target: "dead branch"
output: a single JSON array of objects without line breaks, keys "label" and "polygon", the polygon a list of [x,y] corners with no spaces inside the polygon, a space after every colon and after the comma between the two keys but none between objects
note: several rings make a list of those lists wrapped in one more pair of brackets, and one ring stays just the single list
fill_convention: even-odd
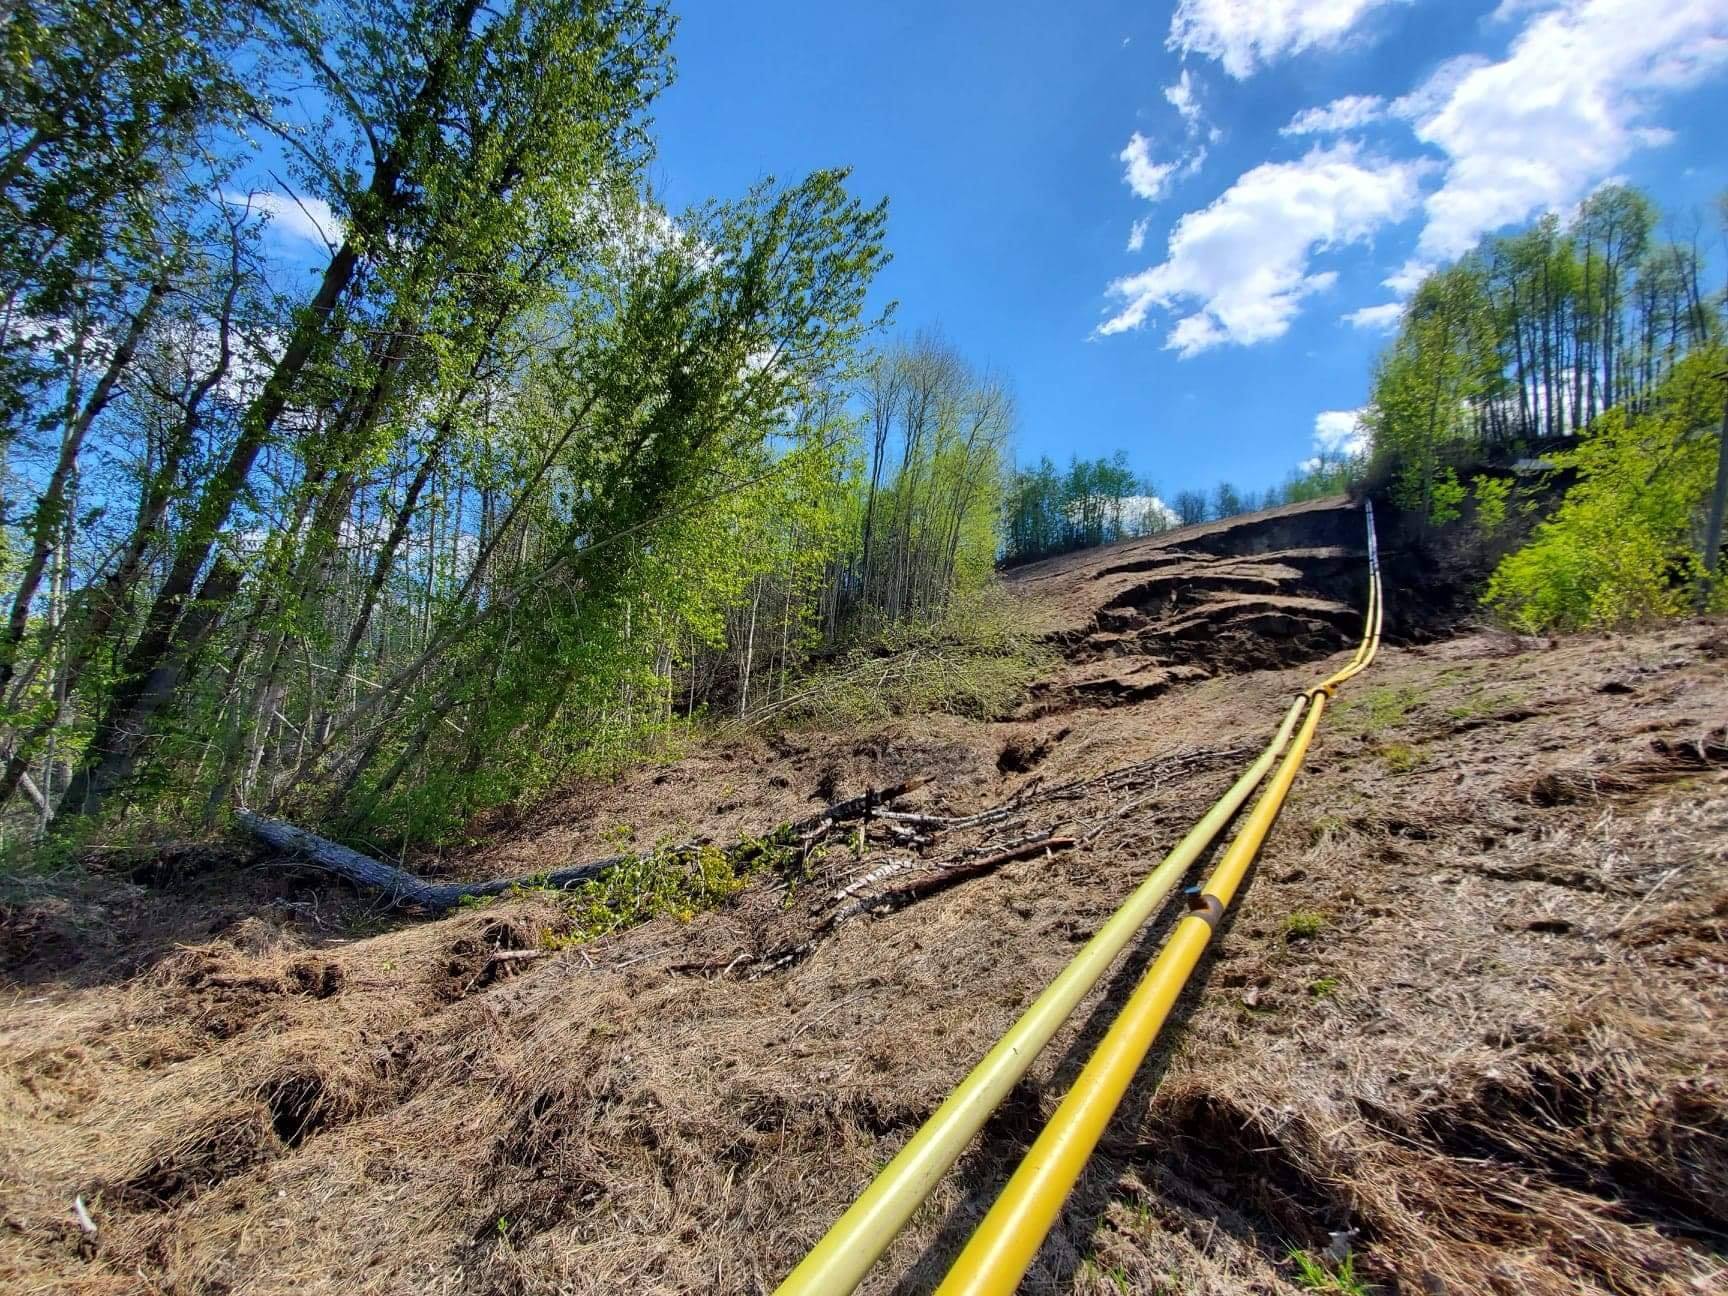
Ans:
[{"label": "dead branch", "polygon": [[[831,913],[816,929],[817,935],[829,931],[859,914],[894,910],[959,883],[991,872],[1004,864],[1050,851],[1072,848],[1076,843],[1074,838],[1040,834],[974,861],[928,865],[929,872],[900,885],[859,899]],[[887,865],[876,876],[888,871]]]},{"label": "dead branch", "polygon": [[900,886],[883,892],[874,898],[874,903],[893,909],[962,882],[991,872],[1007,863],[1053,851],[1069,849],[1076,845],[1076,839],[1069,837],[1050,837],[1020,845],[973,862],[945,868],[930,876],[916,878]]}]

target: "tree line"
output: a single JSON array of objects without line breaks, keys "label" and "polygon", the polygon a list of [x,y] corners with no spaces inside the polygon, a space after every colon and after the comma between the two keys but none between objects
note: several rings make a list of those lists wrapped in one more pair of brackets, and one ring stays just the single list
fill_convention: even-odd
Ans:
[{"label": "tree line", "polygon": [[[1706,288],[1701,219],[1692,223],[1685,237],[1636,189],[1610,184],[1590,196],[1569,221],[1546,215],[1521,231],[1485,240],[1472,254],[1427,276],[1406,307],[1398,335],[1379,360],[1364,420],[1372,434],[1371,477],[1389,482],[1398,501],[1437,525],[1465,518],[1496,563],[1484,599],[1511,623],[1527,630],[1599,628],[1728,604],[1711,568],[1719,564],[1728,418],[1728,288]],[[1724,233],[1728,233],[1727,194],[1719,204]]]},{"label": "tree line", "polygon": [[1015,470],[1004,489],[1002,563],[1010,565],[1223,519],[1343,492],[1348,488],[1354,469],[1349,459],[1323,455],[1294,470],[1285,481],[1264,491],[1243,490],[1225,480],[1209,491],[1185,489],[1163,500],[1153,479],[1133,473],[1126,451],[1088,461],[1073,456],[1065,472],[1044,455],[1035,466]]},{"label": "tree line", "polygon": [[1645,195],[1626,185],[1608,185],[1588,197],[1569,222],[1548,214],[1521,231],[1489,239],[1466,257],[1429,275],[1411,296],[1395,340],[1378,361],[1365,419],[1380,463],[1394,466],[1402,502],[1429,514],[1449,515],[1459,494],[1456,466],[1480,455],[1504,456],[1562,446],[1610,408],[1645,409],[1680,359],[1722,336],[1722,294],[1705,288],[1701,222],[1694,222],[1684,239],[1663,235],[1674,230]]}]

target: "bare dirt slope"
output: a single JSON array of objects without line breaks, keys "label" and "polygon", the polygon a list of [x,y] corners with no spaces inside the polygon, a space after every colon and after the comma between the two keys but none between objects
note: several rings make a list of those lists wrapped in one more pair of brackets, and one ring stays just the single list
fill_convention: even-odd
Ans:
[{"label": "bare dirt slope", "polygon": [[[877,822],[866,844],[832,840],[795,883],[767,873],[725,909],[566,946],[571,917],[556,896],[528,895],[430,922],[401,921],[265,861],[145,860],[138,877],[22,889],[0,922],[11,985],[0,1018],[0,1284],[7,1292],[757,1292],[769,1290],[1263,741],[1290,694],[1336,662],[1361,612],[1347,572],[1359,515],[1334,503],[1290,537],[1179,536],[1134,556],[1120,547],[1017,573],[1014,583],[1070,652],[1067,672],[1154,656],[1188,677],[1129,698],[1053,679],[1017,721],[911,717],[862,734],[797,733],[732,740],[612,783],[578,786],[515,820],[482,825],[452,873],[555,866],[633,840],[740,835],[913,774],[934,780],[901,805],[948,817],[1001,808],[985,823]],[[1728,1290],[1728,1041],[1723,966],[1728,924],[1728,631],[1702,621],[1623,635],[1536,642],[1483,632],[1388,650],[1332,714],[1255,874],[1026,1282],[1028,1292],[1296,1293],[1292,1247],[1317,1252],[1349,1230],[1359,1273],[1387,1293],[1695,1293]],[[866,1289],[914,1293],[934,1286],[1156,948],[1162,921],[1091,998],[880,1265]],[[1241,623],[1219,600],[1241,594],[1337,604],[1293,609],[1289,636]],[[943,875],[1049,831],[1079,843],[980,872]],[[1187,647],[1147,630],[1206,607],[1216,629]],[[1176,562],[1237,583],[1159,587],[1147,578]],[[1392,610],[1428,595],[1399,585],[1393,560]],[[98,1229],[88,1237],[71,1214],[81,1193]],[[900,868],[836,901],[833,894],[890,864]]]}]

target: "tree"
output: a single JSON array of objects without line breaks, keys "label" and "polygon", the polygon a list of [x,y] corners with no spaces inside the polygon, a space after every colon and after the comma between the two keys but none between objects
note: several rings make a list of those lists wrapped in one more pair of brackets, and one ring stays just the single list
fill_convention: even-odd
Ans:
[{"label": "tree", "polygon": [[1189,490],[1180,491],[1174,498],[1172,504],[1180,525],[1187,526],[1199,524],[1207,520],[1209,513],[1209,504],[1206,496],[1200,492]]},{"label": "tree", "polygon": [[1234,485],[1226,481],[1218,484],[1213,493],[1211,504],[1211,517],[1221,520],[1245,512],[1242,498]]},{"label": "tree", "polygon": [[1619,407],[1601,416],[1575,448],[1555,455],[1556,471],[1577,477],[1555,514],[1537,528],[1531,543],[1500,562],[1490,582],[1486,598],[1515,624],[1533,630],[1605,627],[1686,610],[1704,565],[1697,541],[1715,480],[1719,446],[1710,431],[1724,418],[1723,351],[1713,347],[1694,352],[1676,365],[1643,412]]},{"label": "tree", "polygon": [[[530,267],[536,276],[568,268],[524,255],[549,221],[594,227],[576,196],[638,165],[645,152],[639,117],[662,78],[654,71],[668,38],[660,14],[637,4],[597,13],[570,0],[523,0],[499,18],[477,26],[478,0],[455,0],[431,14],[380,8],[342,19],[335,47],[363,61],[333,70],[319,57],[314,69],[347,112],[371,171],[364,183],[349,180],[336,151],[312,168],[345,218],[342,235],[310,300],[297,312],[280,354],[239,422],[239,435],[193,505],[169,566],[105,703],[63,806],[74,814],[95,811],[133,772],[140,745],[185,679],[176,665],[196,648],[190,636],[224,613],[234,591],[210,563],[253,469],[285,413],[309,395],[335,406],[336,417],[314,431],[302,454],[314,468],[312,486],[342,479],[341,462],[363,452],[384,408],[398,395],[410,318],[445,312],[459,338],[486,315],[465,298],[463,266]],[[314,544],[341,511],[342,480],[311,520]],[[315,576],[314,560],[286,563],[304,577]],[[369,325],[386,344],[370,346],[360,332]],[[392,62],[373,64],[378,49],[391,50]],[[384,30],[403,32],[408,39],[381,40]],[[308,39],[294,27],[290,44]]]}]

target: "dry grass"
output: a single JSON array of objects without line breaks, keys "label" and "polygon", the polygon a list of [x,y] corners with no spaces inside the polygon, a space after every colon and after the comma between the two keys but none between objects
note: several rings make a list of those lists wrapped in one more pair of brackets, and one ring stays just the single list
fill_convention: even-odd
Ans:
[{"label": "dry grass", "polygon": [[[159,947],[144,970],[97,977],[59,950],[49,966],[14,960],[15,987],[0,1020],[0,1288],[27,1293],[767,1292],[1234,771],[1229,762],[1148,766],[1159,755],[1256,740],[1307,667],[1204,681],[1139,705],[1016,726],[942,719],[926,729],[737,746],[614,783],[573,790],[534,830],[565,857],[622,823],[647,842],[700,815],[702,780],[725,780],[723,824],[772,822],[835,769],[845,788],[933,769],[918,808],[951,816],[1023,796],[1021,820],[941,833],[927,848],[880,829],[861,860],[838,842],[791,893],[764,880],[724,909],[529,958],[571,921],[557,897],[535,895],[362,936],[295,891],[245,923],[225,896],[222,930]],[[1314,1254],[1350,1229],[1356,1274],[1385,1293],[1693,1293],[1721,1290],[1728,1217],[1728,998],[1721,975],[1728,924],[1728,791],[1705,732],[1728,707],[1728,673],[1682,629],[1510,651],[1483,637],[1386,655],[1374,682],[1412,700],[1372,733],[1327,730],[1243,899],[1027,1279],[1028,1292],[1297,1293],[1292,1247]],[[1079,1067],[1154,947],[1149,939],[1093,995],[879,1266],[867,1291],[930,1289]],[[898,911],[843,923],[783,967],[762,957],[818,927],[831,893],[886,861],[949,858],[990,841],[1051,829],[1083,840],[1075,852],[1012,863]],[[1595,770],[1589,796],[1533,796],[1541,779]],[[449,871],[488,872],[514,845],[502,832]],[[1393,779],[1378,752],[1386,741],[1419,746],[1425,759]],[[1327,915],[1309,939],[1289,940],[1284,920],[1298,911]],[[92,1247],[70,1215],[81,1193],[100,1229]],[[1515,689],[1523,712],[1471,703]],[[1705,740],[1700,761],[1671,758],[1684,740]],[[1637,682],[1631,694],[1595,691],[1607,676]]]}]

